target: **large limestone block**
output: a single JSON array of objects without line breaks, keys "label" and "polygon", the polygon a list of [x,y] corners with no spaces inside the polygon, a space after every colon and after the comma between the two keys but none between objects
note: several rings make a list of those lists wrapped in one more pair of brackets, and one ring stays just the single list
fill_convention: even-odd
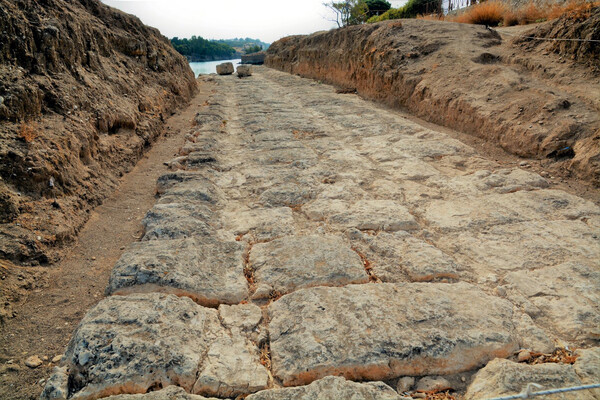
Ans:
[{"label": "large limestone block", "polygon": [[505,284],[503,287],[506,291],[508,298],[528,312],[536,322],[557,332],[563,340],[576,341],[582,341],[587,339],[596,340],[600,339],[600,259],[595,259],[588,264],[571,262],[529,271],[517,271],[507,274],[504,279]]},{"label": "large limestone block", "polygon": [[203,174],[198,172],[182,171],[176,171],[163,174],[157,180],[157,185],[156,190],[159,195],[163,195],[166,191],[181,183],[184,183],[192,181],[202,181],[207,179]]},{"label": "large limestone block", "polygon": [[140,294],[129,296],[113,296],[102,301],[85,315],[69,344],[64,359],[69,368],[71,387],[78,389],[74,397],[79,399],[96,398],[118,393],[142,393],[152,387],[175,384],[190,392],[195,382],[199,364],[212,343],[223,331],[216,310],[201,307],[189,299],[163,294]]},{"label": "large limestone block", "polygon": [[[570,387],[588,384],[597,383],[600,378],[600,371],[598,362],[593,360],[594,353],[597,358],[597,350],[587,351],[586,357],[579,357],[574,365],[553,363],[533,365],[519,364],[512,361],[501,359],[495,359],[476,374],[465,395],[465,400],[478,400],[519,394],[526,388],[529,383],[535,383],[540,385],[546,390],[556,388]],[[569,400],[595,400],[600,393],[600,390],[585,390],[576,392],[552,395],[552,399]],[[596,368],[591,380],[583,379],[579,374],[579,370],[592,370]],[[533,389],[538,392],[541,389]]]},{"label": "large limestone block", "polygon": [[558,190],[549,190],[545,189],[534,191],[519,191],[515,193],[497,194],[497,193],[475,198],[471,198],[467,202],[463,197],[452,201],[440,200],[431,202],[423,217],[437,227],[446,230],[451,230],[486,226],[534,220],[549,220],[558,219],[571,220],[600,214],[600,208],[590,202]]},{"label": "large limestone block", "polygon": [[[258,350],[241,332],[236,335],[222,325],[218,311],[198,305],[188,298],[156,293],[107,297],[86,314],[70,342],[63,360],[68,370],[60,370],[49,382],[44,399],[54,399],[53,395],[60,392],[52,388],[65,389],[56,382],[67,382],[74,399],[94,399],[120,394],[145,393],[150,390],[171,385],[179,386],[189,393],[226,397],[230,395],[244,395],[267,388],[268,374],[259,361]],[[150,396],[151,400],[167,398],[197,399],[174,389],[170,389],[165,392]],[[237,313],[240,325],[251,326],[256,323],[256,318],[246,322],[244,313]]]},{"label": "large limestone block", "polygon": [[242,65],[236,68],[237,75],[239,78],[248,77],[252,75],[252,72],[250,66]]},{"label": "large limestone block", "polygon": [[169,204],[157,204],[148,212],[142,222],[145,230],[143,240],[164,239],[173,239],[197,236],[212,236],[221,226],[219,219],[211,209],[202,204],[182,203],[171,203]]},{"label": "large limestone block", "polygon": [[261,208],[238,211],[223,212],[224,229],[230,231],[236,236],[241,236],[250,235],[249,240],[257,242],[271,240],[294,233],[294,222],[292,210],[288,207],[276,207],[272,208]]},{"label": "large limestone block", "polygon": [[518,346],[518,341],[513,332],[513,306],[508,301],[488,295],[471,285],[464,283],[450,284],[428,283],[350,285],[339,289],[322,287],[299,290],[272,303],[268,309],[273,374],[286,386],[306,384],[327,375],[341,375],[354,380],[384,380],[406,375],[422,375],[451,374],[477,367],[496,357],[508,357]]},{"label": "large limestone block", "polygon": [[514,270],[533,269],[545,266],[556,265],[571,260],[591,261],[600,259],[600,240],[595,230],[582,221],[560,221],[534,221],[494,226],[478,232],[466,230],[459,232],[448,234],[435,241],[437,246],[465,265],[471,266],[474,271],[482,274],[499,273]]},{"label": "large limestone block", "polygon": [[391,388],[383,382],[376,382],[358,383],[346,380],[342,377],[329,376],[316,381],[306,386],[265,390],[246,397],[247,400],[302,400],[325,399],[329,400],[340,399],[363,400],[400,400],[405,399],[400,396]]},{"label": "large limestone block", "polygon": [[275,240],[271,242],[254,245],[250,254],[250,265],[254,271],[255,282],[260,286],[262,295],[266,297],[272,291],[284,294],[300,288],[316,286],[341,286],[352,283],[367,283],[368,279],[362,261],[356,252],[350,249],[339,237],[312,235],[310,236],[291,236]]},{"label": "large limestone block", "polygon": [[419,227],[415,219],[410,213],[407,208],[397,202],[389,200],[360,200],[355,203],[351,203],[341,200],[317,200],[305,207],[304,211],[309,218],[315,220],[324,220],[329,223],[345,229],[350,228],[355,228],[361,230],[372,230],[392,232],[402,230],[415,230]]},{"label": "large limestone block", "polygon": [[159,204],[180,203],[186,203],[184,202],[199,204],[203,203],[208,206],[221,206],[225,200],[225,196],[221,189],[204,177],[203,179],[194,179],[188,180],[175,184],[170,189],[165,190],[158,202]]},{"label": "large limestone block", "polygon": [[247,296],[247,282],[244,276],[243,253],[246,245],[238,242],[224,242],[207,239],[188,238],[184,239],[149,241],[135,243],[125,252],[112,271],[107,290],[107,294],[123,294],[154,291],[186,296],[190,297],[200,304],[210,306],[239,303]]},{"label": "large limestone block", "polygon": [[375,275],[384,281],[391,282],[399,282],[404,280],[405,273],[413,281],[417,282],[432,281],[440,279],[458,279],[465,272],[465,268],[434,246],[415,237],[406,232],[401,231],[392,233],[381,232],[376,236],[362,235],[363,240],[367,242],[370,251],[381,257],[382,261],[374,265]]},{"label": "large limestone block", "polygon": [[292,148],[287,148],[270,150],[266,150],[257,154],[253,159],[253,161],[260,165],[287,164],[302,167],[307,167],[316,164],[317,160],[317,155],[311,149],[304,147],[296,147]]},{"label": "large limestone block", "polygon": [[145,394],[126,394],[107,397],[106,400],[218,400],[215,398],[208,398],[198,395],[188,394],[183,388],[176,386],[169,386],[167,388]]},{"label": "large limestone block", "polygon": [[284,206],[291,207],[300,206],[308,202],[314,197],[315,193],[312,188],[291,183],[287,183],[275,186],[266,190],[260,195],[259,200],[260,203],[268,207],[279,207]]},{"label": "large limestone block", "polygon": [[248,340],[238,335],[220,337],[213,343],[205,358],[200,370],[198,379],[194,385],[193,392],[201,394],[223,397],[233,397],[262,390],[268,386],[269,375],[266,369],[261,365],[257,348]]},{"label": "large limestone block", "polygon": [[230,75],[234,73],[234,67],[232,63],[230,62],[226,62],[228,63],[224,63],[217,65],[216,70],[218,75]]}]

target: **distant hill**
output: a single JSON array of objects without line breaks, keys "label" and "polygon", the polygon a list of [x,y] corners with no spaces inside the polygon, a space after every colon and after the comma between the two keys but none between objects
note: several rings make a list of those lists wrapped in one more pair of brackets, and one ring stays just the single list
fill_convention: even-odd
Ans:
[{"label": "distant hill", "polygon": [[237,50],[230,46],[224,43],[208,40],[201,37],[193,36],[189,39],[185,38],[181,39],[177,37],[171,38],[171,43],[176,50],[181,54],[187,57],[189,61],[207,61],[229,59],[239,56]]},{"label": "distant hill", "polygon": [[225,44],[234,48],[240,49],[254,45],[260,45],[265,51],[271,45],[258,39],[244,38],[235,38],[233,39],[223,39],[215,40],[215,42]]}]

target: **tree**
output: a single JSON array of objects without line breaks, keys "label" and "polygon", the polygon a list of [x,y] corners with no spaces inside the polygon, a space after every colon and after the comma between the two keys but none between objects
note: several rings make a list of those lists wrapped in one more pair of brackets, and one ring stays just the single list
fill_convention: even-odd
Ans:
[{"label": "tree", "polygon": [[252,44],[254,45],[251,45],[244,47],[244,52],[245,54],[249,54],[258,52],[262,51],[263,47],[262,46],[257,44]]},{"label": "tree", "polygon": [[337,24],[340,27],[351,25],[362,24],[367,20],[369,10],[365,0],[347,0],[338,2],[332,1],[323,5],[334,12],[335,18],[331,20]]},{"label": "tree", "polygon": [[384,0],[366,0],[365,2],[368,8],[368,15],[367,17],[369,18],[376,15],[380,15],[387,11],[391,8],[391,4],[388,1]]}]

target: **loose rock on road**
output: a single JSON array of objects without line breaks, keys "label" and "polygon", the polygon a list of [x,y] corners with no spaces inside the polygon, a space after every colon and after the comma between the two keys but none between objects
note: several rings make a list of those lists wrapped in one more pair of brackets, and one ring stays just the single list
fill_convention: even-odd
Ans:
[{"label": "loose rock on road", "polygon": [[[412,390],[405,376],[456,376],[466,371],[482,370],[462,388],[468,398],[478,399],[517,392],[534,376],[552,387],[591,383],[600,380],[600,349],[593,347],[600,337],[600,208],[589,201],[550,187],[542,176],[517,168],[505,168],[459,141],[353,95],[335,94],[335,88],[264,68],[254,68],[252,77],[210,76],[202,84],[214,85],[214,95],[199,112],[178,158],[168,163],[173,170],[158,179],[159,200],[145,218],[145,237],[126,252],[113,269],[105,299],[87,313],[75,333],[60,364],[44,389],[43,399],[161,399],[247,396],[247,400],[335,398],[400,399]],[[545,353],[562,344],[583,348],[574,365],[519,365],[513,355],[522,348]],[[594,398],[592,392],[578,393],[577,398]],[[108,396],[151,392],[142,396]]]}]

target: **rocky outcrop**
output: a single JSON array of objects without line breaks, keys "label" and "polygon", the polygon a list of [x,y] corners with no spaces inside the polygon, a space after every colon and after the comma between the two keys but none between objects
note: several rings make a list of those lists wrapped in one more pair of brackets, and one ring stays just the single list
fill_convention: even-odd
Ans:
[{"label": "rocky outcrop", "polygon": [[247,64],[260,65],[264,64],[265,59],[266,55],[266,52],[262,51],[260,52],[248,54],[245,54],[241,56],[241,63],[243,64]]},{"label": "rocky outcrop", "polygon": [[57,259],[56,246],[72,239],[87,218],[89,210],[101,201],[117,183],[119,177],[135,164],[144,152],[162,132],[164,119],[189,100],[196,89],[194,77],[184,57],[180,56],[158,30],[143,25],[137,18],[106,6],[97,0],[62,1],[0,0],[0,172],[0,257],[27,263],[44,263]]},{"label": "rocky outcrop", "polygon": [[[406,108],[413,113],[430,121],[469,133],[499,145],[506,150],[522,157],[544,159],[558,173],[569,176],[574,174],[600,186],[600,151],[597,143],[600,132],[597,95],[600,85],[588,68],[575,61],[567,61],[549,52],[527,51],[507,40],[503,40],[503,35],[482,26],[422,20],[396,20],[315,33],[308,36],[290,36],[273,43],[267,51],[265,65],[284,71],[336,85],[345,93],[357,91],[361,96],[383,102],[391,106]],[[575,50],[577,60],[582,59],[581,52],[594,59],[593,45],[583,44]],[[587,21],[581,27],[592,33],[594,23]],[[585,37],[592,38],[596,34],[590,33]],[[561,34],[557,28],[550,31]],[[578,31],[574,26],[570,33]]]}]

